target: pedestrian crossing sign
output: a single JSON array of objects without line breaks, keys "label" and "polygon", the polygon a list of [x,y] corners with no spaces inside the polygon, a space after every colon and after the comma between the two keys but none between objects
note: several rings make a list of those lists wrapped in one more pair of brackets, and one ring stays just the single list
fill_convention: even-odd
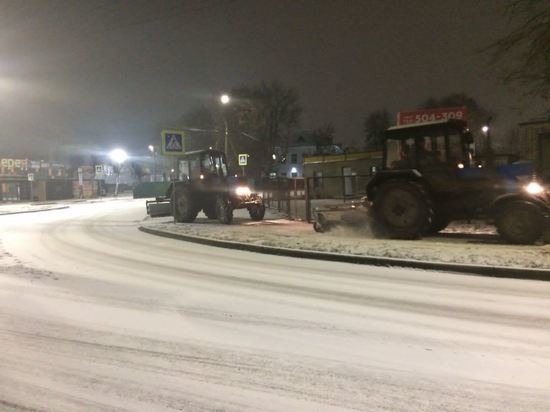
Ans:
[{"label": "pedestrian crossing sign", "polygon": [[162,145],[161,143],[162,150],[162,154],[167,155],[180,155],[185,153],[184,144],[184,132],[181,130],[168,129],[164,129],[161,133]]},{"label": "pedestrian crossing sign", "polygon": [[248,154],[239,154],[238,156],[238,160],[239,166],[247,166],[248,156]]}]

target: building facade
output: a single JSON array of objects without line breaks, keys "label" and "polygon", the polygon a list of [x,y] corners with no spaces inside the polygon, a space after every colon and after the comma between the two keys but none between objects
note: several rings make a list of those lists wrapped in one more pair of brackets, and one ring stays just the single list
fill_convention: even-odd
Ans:
[{"label": "building facade", "polygon": [[522,123],[520,123],[520,138],[519,145],[520,159],[533,162],[538,173],[546,179],[550,181],[550,118],[538,119]]}]

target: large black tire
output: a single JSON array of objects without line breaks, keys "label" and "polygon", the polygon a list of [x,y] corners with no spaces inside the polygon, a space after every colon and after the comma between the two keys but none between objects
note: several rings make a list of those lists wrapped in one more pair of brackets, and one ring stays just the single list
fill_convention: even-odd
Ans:
[{"label": "large black tire", "polygon": [[223,224],[231,224],[233,219],[233,209],[230,201],[228,197],[223,195],[221,195],[216,198],[216,212],[218,221]]},{"label": "large black tire", "polygon": [[210,219],[217,219],[216,206],[215,202],[210,202],[212,203],[209,203],[203,207],[203,212],[209,220]]},{"label": "large black tire", "polygon": [[397,239],[417,239],[428,229],[432,221],[433,211],[431,199],[421,184],[412,181],[396,179],[382,183],[377,192],[373,204],[375,222],[376,220],[377,231],[381,232],[384,236]]},{"label": "large black tire", "polygon": [[526,201],[517,200],[509,203],[502,207],[497,214],[496,219],[496,225],[498,232],[503,239],[510,243],[517,244],[532,244],[542,236],[544,227],[543,229],[544,218],[539,208],[535,205]]},{"label": "large black tire", "polygon": [[174,217],[177,222],[184,222],[188,223],[194,221],[198,213],[198,209],[195,203],[191,192],[188,187],[182,186],[176,186],[175,191],[175,204]]},{"label": "large black tire", "polygon": [[261,204],[256,204],[249,206],[248,210],[251,220],[256,221],[260,221],[264,219],[266,208],[265,210],[265,206],[262,202]]}]

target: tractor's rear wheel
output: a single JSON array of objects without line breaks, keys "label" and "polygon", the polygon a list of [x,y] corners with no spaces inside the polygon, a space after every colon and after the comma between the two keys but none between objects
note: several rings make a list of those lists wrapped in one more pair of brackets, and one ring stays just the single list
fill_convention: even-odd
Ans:
[{"label": "tractor's rear wheel", "polygon": [[431,199],[422,186],[416,182],[404,180],[394,180],[383,183],[378,189],[373,203],[375,220],[378,227],[384,235],[398,239],[416,239],[420,237],[430,225],[432,221],[433,213]]},{"label": "tractor's rear wheel", "polygon": [[216,198],[216,213],[218,221],[223,224],[231,224],[233,219],[233,208],[230,200],[227,196],[221,195]]},{"label": "tractor's rear wheel", "polygon": [[265,214],[265,206],[262,202],[261,204],[254,204],[249,206],[248,210],[251,220],[256,221],[260,221],[264,218]]},{"label": "tractor's rear wheel", "polygon": [[210,219],[217,219],[216,207],[216,203],[214,202],[210,202],[212,203],[209,203],[203,207],[203,212],[209,220]]},{"label": "tractor's rear wheel", "polygon": [[198,209],[194,203],[191,191],[186,187],[176,186],[174,194],[175,198],[175,209],[174,207],[175,216],[174,217],[177,222],[185,222],[189,223],[194,221],[198,213]]},{"label": "tractor's rear wheel", "polygon": [[534,204],[524,201],[513,201],[501,208],[496,217],[496,225],[498,232],[507,242],[517,244],[531,244],[538,240],[543,235],[543,216],[539,208]]}]

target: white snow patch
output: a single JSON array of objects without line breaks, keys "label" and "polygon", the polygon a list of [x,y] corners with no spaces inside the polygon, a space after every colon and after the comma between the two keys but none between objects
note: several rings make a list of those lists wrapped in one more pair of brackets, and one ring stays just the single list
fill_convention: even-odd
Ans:
[{"label": "white snow patch", "polygon": [[227,241],[266,246],[364,256],[386,257],[391,258],[450,263],[494,266],[526,268],[550,269],[550,245],[511,245],[502,243],[491,226],[476,222],[472,225],[461,223],[452,224],[440,235],[420,240],[409,241],[380,239],[374,238],[364,229],[354,229],[347,227],[338,227],[327,233],[320,234],[315,232],[310,224],[271,216],[260,222],[252,222],[246,218],[246,211],[236,210],[233,225],[223,225],[200,216],[194,223],[182,223],[174,224],[172,218],[149,219],[142,225],[149,228],[174,233]]}]

